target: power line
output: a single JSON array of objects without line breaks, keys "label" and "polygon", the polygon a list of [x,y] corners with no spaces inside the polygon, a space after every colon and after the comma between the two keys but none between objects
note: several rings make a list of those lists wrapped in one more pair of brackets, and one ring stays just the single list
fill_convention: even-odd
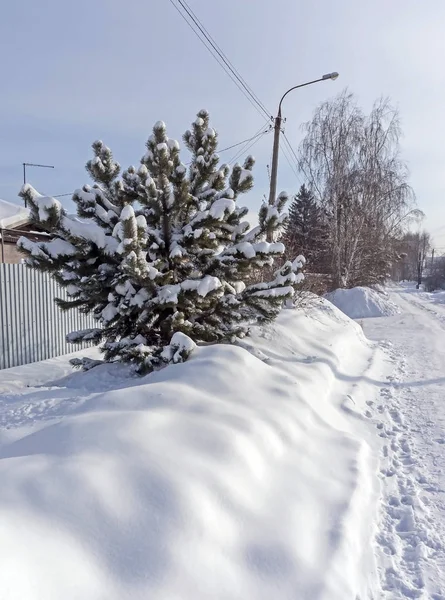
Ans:
[{"label": "power line", "polygon": [[286,148],[287,147],[281,146],[280,147],[281,151],[294,175],[298,180],[298,176],[295,166],[290,158],[290,157]]},{"label": "power line", "polygon": [[294,158],[297,165],[298,165],[299,160],[297,155],[292,146],[289,140],[284,131],[283,132],[283,136],[291,153]]},{"label": "power line", "polygon": [[[217,151],[218,154],[222,152],[227,151],[236,147],[243,145],[247,146],[248,143],[252,142],[256,143],[256,140],[262,136],[270,132],[272,128],[270,125],[268,129],[264,129],[265,125],[262,125],[260,129],[251,137]],[[252,147],[255,144],[252,144],[246,149],[243,147],[229,163],[231,163],[235,160],[248,149]],[[71,196],[75,193],[73,192],[69,193],[54,195],[50,197],[57,198]],[[185,164],[190,164],[189,162]]]},{"label": "power line", "polygon": [[238,70],[234,66],[227,56],[208,31],[189,5],[186,0],[177,0],[181,5],[186,7],[187,12],[191,15],[195,22],[206,35],[221,57],[240,82],[252,96],[266,115],[266,117],[270,117],[270,113],[265,106],[240,74]]},{"label": "power line", "polygon": [[[264,130],[264,125],[262,125],[255,135],[249,140],[247,142],[229,161],[229,164],[233,164],[239,157],[250,149],[259,139],[261,137],[270,132],[273,129],[271,128]],[[253,143],[249,145],[249,141],[253,140]]]},{"label": "power line", "polygon": [[206,43],[199,35],[193,27],[189,22],[185,16],[180,10],[174,3],[173,0],[170,0],[171,3],[186,23],[212,55],[218,63],[247,99],[263,118],[263,113],[252,100],[248,93],[245,90],[238,82],[231,73],[219,59],[217,55]]},{"label": "power line", "polygon": [[207,40],[218,55],[223,61],[250,96],[257,105],[265,114],[268,119],[270,114],[254,92],[237,70],[231,62],[199,19],[187,3],[186,0],[176,0],[183,8]]},{"label": "power line", "polygon": [[171,0],[170,2],[199,39],[240,90],[260,114],[264,114],[269,120],[270,114],[266,108],[239,73],[203,25],[184,0],[176,0],[187,14],[194,24],[195,28],[190,22],[180,8]]},{"label": "power line", "polygon": [[[244,151],[246,153],[260,140],[258,139],[262,136],[258,136]],[[240,156],[239,154],[236,158],[231,161],[233,163],[238,160],[238,159]],[[263,132],[266,133],[268,132]]]},{"label": "power line", "polygon": [[295,167],[289,155],[286,147],[281,145],[281,149],[284,156],[289,165],[297,180],[300,185],[301,185],[301,180]]},{"label": "power line", "polygon": [[[230,149],[234,148],[243,144],[246,146],[250,142],[255,139],[260,137],[265,134],[270,132],[272,128],[271,124],[268,129],[264,130],[265,125],[262,125],[258,131],[251,137],[247,139],[222,149],[221,150],[217,149],[216,153],[219,154]],[[235,160],[241,155],[245,152],[245,146],[237,152]],[[194,161],[190,161],[184,164],[188,166]],[[234,159],[233,158],[227,162],[231,164]]]},{"label": "power line", "polygon": [[[296,177],[299,184],[301,185],[301,179],[298,173],[298,158],[285,133],[283,131],[283,138],[286,145],[280,146],[287,161],[292,170]],[[295,163],[293,164],[294,159]]]},{"label": "power line", "polygon": [[[217,153],[220,153],[229,150],[246,143],[251,141],[255,138],[263,134],[264,133],[268,133],[270,130],[272,126],[270,126],[268,130],[262,131],[253,136],[252,137],[237,143],[225,148],[218,150]],[[263,129],[263,128],[264,127],[260,128]]]}]

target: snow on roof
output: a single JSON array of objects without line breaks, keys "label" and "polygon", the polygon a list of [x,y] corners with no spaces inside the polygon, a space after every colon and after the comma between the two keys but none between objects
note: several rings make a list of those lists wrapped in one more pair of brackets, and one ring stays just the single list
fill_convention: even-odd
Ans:
[{"label": "snow on roof", "polygon": [[23,207],[0,199],[0,228],[12,228],[21,226],[28,222],[30,213],[29,209]]}]

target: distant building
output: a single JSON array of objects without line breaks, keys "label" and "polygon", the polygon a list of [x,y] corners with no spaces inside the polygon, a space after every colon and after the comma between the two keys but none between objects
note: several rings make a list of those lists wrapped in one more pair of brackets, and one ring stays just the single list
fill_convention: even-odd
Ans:
[{"label": "distant building", "polygon": [[50,235],[42,229],[30,222],[30,210],[0,199],[0,263],[20,263],[24,257],[19,250],[16,245],[19,238],[24,235],[33,241],[48,241]]}]

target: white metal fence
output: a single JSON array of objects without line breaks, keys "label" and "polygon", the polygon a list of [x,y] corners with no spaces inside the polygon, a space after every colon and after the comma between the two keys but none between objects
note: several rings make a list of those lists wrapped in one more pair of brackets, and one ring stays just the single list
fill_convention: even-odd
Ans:
[{"label": "white metal fence", "polygon": [[0,369],[8,368],[47,359],[72,352],[80,347],[66,343],[66,334],[72,331],[97,326],[93,318],[82,314],[74,310],[63,312],[57,307],[54,301],[55,297],[66,298],[66,293],[48,275],[32,270],[21,264],[0,264]]}]

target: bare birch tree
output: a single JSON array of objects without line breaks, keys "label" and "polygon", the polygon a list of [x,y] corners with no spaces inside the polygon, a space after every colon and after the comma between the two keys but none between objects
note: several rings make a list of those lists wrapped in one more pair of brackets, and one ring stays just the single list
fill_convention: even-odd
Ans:
[{"label": "bare birch tree", "polygon": [[378,100],[369,115],[364,114],[351,93],[345,91],[336,98],[325,102],[318,107],[311,121],[304,126],[306,133],[299,150],[300,168],[306,176],[309,185],[328,218],[332,279],[334,287],[349,287],[380,282],[389,274],[390,265],[395,255],[393,242],[402,228],[405,216],[410,214],[414,199],[412,191],[408,183],[408,171],[400,156],[400,125],[397,111],[387,99]]}]

